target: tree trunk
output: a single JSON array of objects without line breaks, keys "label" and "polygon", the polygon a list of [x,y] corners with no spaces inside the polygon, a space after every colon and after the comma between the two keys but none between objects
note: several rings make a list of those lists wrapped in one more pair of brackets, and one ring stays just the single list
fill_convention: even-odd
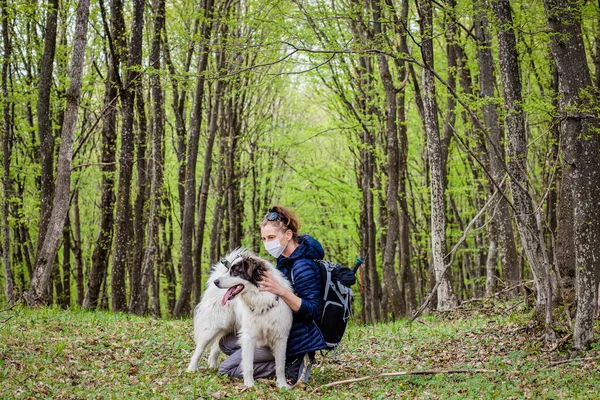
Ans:
[{"label": "tree trunk", "polygon": [[112,306],[113,311],[125,311],[127,307],[125,279],[125,274],[128,251],[130,245],[131,207],[130,201],[133,170],[134,140],[133,130],[134,112],[134,106],[136,94],[139,89],[139,71],[141,67],[143,28],[144,24],[143,18],[145,2],[141,0],[134,0],[131,38],[129,50],[128,70],[125,83],[125,87],[122,93],[123,116],[120,159],[119,160],[120,168],[118,192],[116,207],[115,244],[113,260],[111,286]]},{"label": "tree trunk", "polygon": [[[136,149],[137,193],[133,207],[133,225],[132,223],[134,241],[132,248],[132,262],[130,268],[130,295],[129,299],[130,311],[136,312],[132,310],[132,303],[138,299],[141,294],[142,276],[142,271],[145,254],[146,244],[146,227],[149,214],[147,203],[150,196],[150,177],[152,168],[152,161],[148,159],[147,155],[148,139],[148,127],[146,115],[144,95],[142,87],[142,77],[140,77],[139,89],[136,94],[136,104],[138,127],[138,134],[136,138]],[[146,291],[146,302],[147,304],[147,289]]]},{"label": "tree trunk", "polygon": [[537,289],[537,298],[536,311],[540,316],[545,312],[545,317],[547,333],[546,339],[551,339],[551,333],[550,328],[552,320],[551,308],[552,304],[552,290],[549,273],[549,262],[540,225],[540,214],[528,190],[529,182],[526,163],[527,157],[527,145],[524,114],[522,107],[522,89],[516,44],[516,40],[513,25],[509,0],[494,0],[493,6],[500,28],[498,35],[499,61],[504,95],[505,119],[505,127],[508,140],[507,150],[508,162],[508,171],[510,175],[510,186],[522,245],[533,273]]},{"label": "tree trunk", "polygon": [[3,0],[0,4],[1,9],[3,48],[1,84],[1,92],[3,108],[3,133],[2,137],[3,157],[3,195],[2,206],[3,210],[2,231],[3,240],[2,245],[2,251],[5,274],[5,287],[6,299],[9,305],[13,305],[15,298],[15,287],[13,271],[11,263],[10,234],[9,212],[12,195],[12,185],[10,177],[11,154],[13,138],[12,133],[12,126],[10,116],[10,107],[8,89],[8,78],[9,62],[11,55],[11,45],[9,37],[9,18],[6,0]]},{"label": "tree trunk", "polygon": [[[112,0],[110,9],[111,25],[110,31],[105,22],[105,33],[110,41],[110,49],[107,80],[105,87],[104,106],[105,110],[103,118],[101,154],[102,165],[101,169],[102,173],[100,211],[99,229],[96,242],[92,256],[92,262],[88,278],[88,282],[83,304],[83,308],[97,308],[101,287],[107,273],[113,236],[114,222],[114,210],[115,198],[114,189],[116,165],[116,144],[117,100],[118,92],[122,89],[119,76],[121,53],[125,51],[126,44],[125,37],[125,24],[123,16],[123,5],[121,0]],[[103,10],[103,1],[100,1],[101,10]]]},{"label": "tree trunk", "polygon": [[[213,158],[213,150],[214,144],[217,134],[217,124],[218,118],[221,113],[221,97],[224,90],[224,84],[222,80],[216,80],[214,98],[208,120],[207,135],[207,141],[205,151],[203,174],[200,184],[199,191],[199,199],[196,229],[195,249],[194,250],[193,300],[195,304],[200,301],[201,291],[201,268],[204,236],[206,221],[206,215],[212,170]],[[218,66],[219,71],[224,67],[225,55],[221,53],[219,57]]]},{"label": "tree trunk", "polygon": [[[166,278],[167,308],[171,316],[176,302],[176,277],[174,265],[172,257],[173,238],[172,219],[172,208],[167,196],[164,198],[166,211],[163,216],[161,225],[163,226],[162,233],[162,240],[164,252],[163,252],[161,265],[164,269],[164,273]],[[168,225],[170,225],[171,229],[167,230]]]},{"label": "tree trunk", "polygon": [[561,144],[563,156],[563,171],[569,175],[572,185],[563,192],[573,203],[573,211],[577,307],[573,337],[573,348],[586,349],[594,339],[593,329],[597,306],[598,276],[600,269],[600,210],[598,206],[600,199],[600,138],[598,134],[599,122],[595,106],[598,100],[598,90],[594,88],[587,61],[580,23],[581,17],[581,3],[569,0],[545,0],[548,26],[554,31],[552,50],[559,76],[559,90],[561,111],[563,115],[561,119]]},{"label": "tree trunk", "polygon": [[[385,128],[388,156],[387,161],[387,174],[388,178],[386,198],[387,220],[387,236],[383,251],[383,272],[385,284],[392,315],[394,319],[401,318],[405,312],[406,307],[400,289],[394,266],[399,234],[399,215],[397,202],[399,187],[400,160],[397,123],[397,106],[396,91],[390,71],[387,57],[379,53],[377,57],[380,75],[385,92],[386,99]],[[374,20],[373,24],[375,37],[380,39],[383,34],[381,20],[381,9],[379,1],[373,1],[372,5]]]},{"label": "tree trunk", "polygon": [[[238,94],[233,94],[228,103],[229,125],[229,145],[227,154],[226,185],[228,212],[229,233],[228,244],[229,250],[237,248],[241,246],[242,235],[241,228],[243,216],[242,209],[243,198],[242,193],[239,189],[240,185],[238,181],[239,157],[238,146],[237,146],[241,131],[241,110],[237,108],[239,102],[243,103],[243,97]],[[245,84],[239,81],[240,86]]]},{"label": "tree trunk", "polygon": [[425,118],[424,123],[427,136],[427,147],[428,151],[431,177],[430,183],[431,193],[431,229],[432,263],[436,281],[441,281],[437,290],[437,310],[444,311],[453,308],[456,304],[456,299],[448,275],[443,273],[445,268],[446,245],[445,228],[445,192],[446,170],[444,152],[443,143],[440,138],[439,127],[437,117],[438,109],[435,94],[435,78],[432,71],[433,67],[433,43],[432,39],[433,19],[433,13],[431,0],[425,0],[419,3],[419,10],[421,30],[423,38],[421,49],[424,65],[422,73],[423,101]]},{"label": "tree trunk", "polygon": [[[223,99],[219,91],[215,91],[214,105],[211,109],[211,128],[214,120],[214,128],[219,131],[219,151],[217,161],[217,165],[215,191],[215,199],[212,224],[210,236],[210,265],[214,265],[220,257],[220,246],[222,237],[223,219],[225,204],[224,188],[225,184],[224,179],[225,172],[224,164],[226,159],[227,145],[226,131],[224,126],[217,127],[218,116],[223,112]],[[222,52],[221,56],[224,60],[224,55]]]},{"label": "tree trunk", "polygon": [[[405,301],[405,306],[404,315],[411,315],[416,308],[416,297],[414,275],[411,267],[410,258],[410,230],[407,199],[406,183],[408,175],[408,141],[406,119],[405,90],[401,89],[397,97],[397,105],[398,109],[397,114],[399,137],[400,165],[399,188],[399,268],[401,287]],[[406,25],[408,20],[409,6],[408,0],[402,0],[400,17],[395,23],[400,38],[399,49],[400,53],[408,53],[407,34]],[[397,58],[396,63],[398,70],[398,81],[405,85],[407,81],[409,72],[405,61]],[[388,0],[388,7],[393,3]]]},{"label": "tree trunk", "polygon": [[49,0],[44,38],[44,49],[40,65],[37,108],[38,130],[40,145],[41,164],[40,187],[40,217],[37,246],[38,254],[41,249],[49,222],[52,209],[52,203],[54,195],[54,139],[52,127],[51,108],[51,97],[53,72],[56,43],[59,0]]},{"label": "tree trunk", "polygon": [[208,49],[212,30],[213,0],[204,0],[204,13],[206,19],[202,27],[202,41],[196,76],[197,80],[191,116],[186,157],[186,165],[184,207],[181,234],[181,260],[182,270],[180,295],[173,311],[173,318],[179,318],[186,314],[190,311],[190,296],[194,290],[194,299],[199,298],[200,288],[200,267],[199,263],[194,267],[192,256],[193,247],[194,219],[196,195],[196,168],[200,128],[202,117],[204,95],[205,73],[209,56]]},{"label": "tree trunk", "polygon": [[[160,77],[161,35],[164,29],[165,7],[164,0],[156,0],[155,6],[154,35],[149,63],[155,70],[151,77],[152,107],[153,112],[152,147],[152,159],[151,200],[148,229],[148,245],[144,255],[141,271],[141,282],[137,298],[132,298],[131,311],[139,315],[145,314],[147,310],[148,298],[148,287],[153,282],[155,259],[159,252],[159,228],[163,190],[164,164],[162,147],[164,132],[164,101]],[[154,314],[160,313],[160,309],[157,303],[156,285],[153,285],[154,310]]]},{"label": "tree trunk", "polygon": [[[491,41],[488,30],[488,23],[485,11],[481,9],[478,14],[475,32],[478,39],[477,53],[479,69],[480,95],[485,101],[482,107],[485,125],[487,129],[485,133],[489,160],[490,173],[494,181],[488,183],[491,195],[499,189],[496,185],[500,182],[505,172],[505,163],[504,150],[502,145],[503,139],[503,132],[500,127],[494,89],[496,82],[494,75],[494,61],[491,48]],[[502,268],[507,286],[514,288],[506,293],[509,298],[517,297],[519,293],[518,285],[521,279],[520,274],[517,249],[515,244],[513,228],[508,203],[503,197],[497,206],[494,221]]]},{"label": "tree trunk", "polygon": [[[23,219],[18,219],[18,223],[14,230],[19,233],[15,233],[15,244],[19,247],[25,262],[29,279],[33,278],[33,265],[32,258],[34,255],[33,247],[27,224]],[[23,202],[25,190],[25,184],[21,181],[16,181],[17,191],[17,197],[20,201],[13,203],[14,207],[14,215],[21,215],[24,213],[23,206]],[[25,284],[21,285],[24,289]]]},{"label": "tree trunk", "polygon": [[82,249],[81,232],[80,212],[79,205],[79,190],[76,190],[73,197],[74,209],[74,248],[76,267],[76,276],[77,298],[77,304],[82,307],[84,298],[84,270]]},{"label": "tree trunk", "polygon": [[63,231],[63,243],[62,280],[62,290],[57,296],[58,303],[63,309],[67,309],[70,305],[71,291],[70,292],[71,282],[71,231],[69,214],[67,210]]},{"label": "tree trunk", "polygon": [[[175,123],[177,135],[177,158],[179,165],[178,183],[179,205],[180,218],[183,220],[185,193],[186,155],[186,138],[187,134],[185,124],[185,106],[187,98],[187,90],[184,88],[180,93],[179,86],[179,79],[171,58],[167,32],[166,31],[163,40],[163,49],[166,62],[172,82],[172,108],[175,118]],[[191,61],[194,53],[195,47],[193,40],[188,41],[188,47],[183,74],[187,74],[191,66]],[[200,25],[199,18],[195,19],[192,38],[196,37]],[[207,56],[204,52],[199,56]]]},{"label": "tree trunk", "polygon": [[77,11],[74,43],[69,75],[70,84],[67,93],[67,101],[63,127],[61,137],[55,193],[51,216],[43,243],[36,260],[36,267],[29,291],[24,294],[25,301],[30,306],[45,300],[45,290],[50,280],[66,215],[69,207],[71,169],[74,134],[76,128],[82,81],[90,1],[86,0],[81,0],[78,5]]}]

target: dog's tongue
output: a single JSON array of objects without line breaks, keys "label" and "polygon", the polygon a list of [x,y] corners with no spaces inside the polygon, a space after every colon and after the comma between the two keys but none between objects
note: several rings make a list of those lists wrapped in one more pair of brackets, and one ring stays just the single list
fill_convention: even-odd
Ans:
[{"label": "dog's tongue", "polygon": [[239,289],[239,285],[235,285],[237,286],[230,287],[226,292],[222,299],[222,306],[224,306],[231,297],[233,297],[238,290]]}]

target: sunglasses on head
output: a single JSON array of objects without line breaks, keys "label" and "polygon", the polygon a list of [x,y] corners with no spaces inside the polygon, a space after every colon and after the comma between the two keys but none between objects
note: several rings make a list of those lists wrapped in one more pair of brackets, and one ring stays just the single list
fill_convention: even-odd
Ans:
[{"label": "sunglasses on head", "polygon": [[269,221],[274,221],[279,220],[283,221],[282,216],[276,211],[269,211],[265,216],[265,218]]}]

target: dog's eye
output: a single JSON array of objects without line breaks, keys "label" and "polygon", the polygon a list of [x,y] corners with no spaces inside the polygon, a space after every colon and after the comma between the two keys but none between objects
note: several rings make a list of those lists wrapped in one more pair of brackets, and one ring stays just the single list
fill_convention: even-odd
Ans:
[{"label": "dog's eye", "polygon": [[228,260],[227,259],[223,259],[219,262],[224,265],[227,270],[229,270],[231,266]]}]

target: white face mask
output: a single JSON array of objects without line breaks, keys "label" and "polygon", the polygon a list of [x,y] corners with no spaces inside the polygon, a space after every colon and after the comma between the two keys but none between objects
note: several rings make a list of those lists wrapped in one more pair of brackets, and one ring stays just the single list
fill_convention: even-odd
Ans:
[{"label": "white face mask", "polygon": [[276,239],[266,242],[264,242],[264,246],[268,253],[272,255],[273,257],[278,258],[283,252],[287,245],[281,245],[280,239]]}]

